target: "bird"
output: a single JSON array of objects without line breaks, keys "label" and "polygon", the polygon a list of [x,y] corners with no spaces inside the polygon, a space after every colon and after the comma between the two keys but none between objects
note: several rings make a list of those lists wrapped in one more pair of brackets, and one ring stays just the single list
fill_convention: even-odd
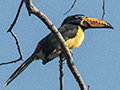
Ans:
[{"label": "bird", "polygon": [[[60,32],[64,39],[67,45],[71,52],[72,52],[73,49],[81,45],[84,39],[84,32],[85,30],[89,30],[91,28],[107,28],[114,29],[112,25],[107,22],[96,18],[88,17],[82,14],[75,14],[77,15],[73,15],[66,17],[61,25],[58,29],[59,33]],[[38,43],[35,50],[31,56],[18,67],[14,73],[10,76],[6,82],[3,87],[5,87],[12,81],[21,73],[28,67],[29,64],[36,60],[37,60],[41,59],[43,64],[44,65],[55,58],[61,54],[61,48],[60,44],[57,40],[53,34],[54,33],[51,33],[49,34],[40,41]]]}]

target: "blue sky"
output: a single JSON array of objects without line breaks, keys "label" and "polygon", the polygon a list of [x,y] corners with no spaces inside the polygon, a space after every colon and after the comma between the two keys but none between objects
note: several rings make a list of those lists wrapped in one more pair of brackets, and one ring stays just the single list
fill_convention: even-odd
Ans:
[{"label": "blue sky", "polygon": [[[106,0],[105,8],[106,12],[104,20],[110,23],[114,28],[114,30],[106,29],[89,29],[85,31],[85,37],[84,41],[81,46],[73,50],[73,56],[74,62],[84,81],[86,85],[90,85],[91,90],[120,90],[120,77],[119,79],[120,73],[120,32],[119,28],[120,12],[120,5],[119,7],[120,1],[118,0]],[[41,60],[35,61],[19,76],[5,88],[2,87],[8,78],[23,61],[18,62],[14,64],[0,66],[0,90],[59,90],[59,62],[58,64],[59,58],[57,58],[45,65],[42,65]],[[63,0],[65,1],[57,0],[34,0],[33,2],[35,6],[45,14],[46,14],[56,27],[60,26],[62,22],[67,16],[75,14],[83,14],[87,16],[102,19],[102,0],[78,0],[74,7],[67,15],[62,15],[69,9],[72,4],[74,0]],[[25,60],[31,55],[35,48],[38,42],[50,32],[46,26],[34,15],[29,16],[26,8],[24,3],[20,16],[13,30],[17,36],[19,40],[23,55]],[[14,18],[17,11],[20,0],[0,0],[0,34],[1,38],[0,39],[0,62],[5,62],[13,60],[19,58],[19,56],[15,42],[13,38],[10,33],[7,33],[7,30],[12,22]],[[64,69],[64,90],[79,90],[79,87],[69,69],[65,60]]]}]

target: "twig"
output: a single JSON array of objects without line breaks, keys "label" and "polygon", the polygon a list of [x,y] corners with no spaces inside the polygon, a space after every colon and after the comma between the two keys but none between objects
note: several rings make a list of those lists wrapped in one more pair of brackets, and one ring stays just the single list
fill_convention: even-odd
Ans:
[{"label": "twig", "polygon": [[10,31],[16,42],[17,47],[20,55],[20,58],[19,59],[23,60],[24,62],[23,57],[19,43],[19,42],[16,36],[12,30]]},{"label": "twig", "polygon": [[60,56],[59,66],[60,74],[60,79],[59,77],[60,81],[60,90],[63,90],[63,74],[64,76],[63,70],[63,66],[64,62],[63,62],[65,58],[64,59],[60,53]]},{"label": "twig", "polygon": [[67,62],[68,66],[70,69],[74,77],[78,83],[81,89],[82,90],[87,90],[87,89],[82,78],[79,73],[75,65],[74,64],[73,59],[68,60],[67,58]]},{"label": "twig", "polygon": [[64,13],[64,15],[68,13],[74,6],[77,0],[75,0],[71,7],[68,11]]},{"label": "twig", "polygon": [[88,85],[88,90],[90,90],[90,85]]},{"label": "twig", "polygon": [[22,0],[19,6],[19,8],[15,18],[12,24],[11,25],[11,26],[8,30],[7,32],[10,32],[14,38],[15,39],[18,50],[19,54],[20,54],[20,58],[16,60],[8,62],[2,63],[0,63],[0,65],[11,64],[12,63],[16,63],[18,61],[23,60],[24,62],[23,57],[19,43],[19,42],[16,36],[12,30],[12,29],[14,26],[18,18],[23,4],[24,0]]},{"label": "twig", "polygon": [[103,0],[103,8],[102,6],[103,11],[102,20],[104,19],[105,11],[105,0]]},{"label": "twig", "polygon": [[21,58],[19,58],[19,59],[8,62],[6,62],[0,63],[0,67],[2,65],[8,64],[15,63],[21,60]]},{"label": "twig", "polygon": [[20,54],[20,58],[17,60],[23,60],[23,56],[21,50],[19,43],[19,42],[16,36],[12,30],[12,29],[14,26],[18,18],[23,4],[24,0],[22,0],[19,6],[19,8],[15,18],[12,24],[11,25],[11,26],[8,30],[7,32],[10,32],[14,38],[15,39],[18,50],[19,54]]},{"label": "twig", "polygon": [[11,26],[8,30],[7,32],[10,32],[14,26],[18,18],[23,4],[24,0],[22,0],[19,6],[19,8],[15,18],[12,24],[11,25]]}]

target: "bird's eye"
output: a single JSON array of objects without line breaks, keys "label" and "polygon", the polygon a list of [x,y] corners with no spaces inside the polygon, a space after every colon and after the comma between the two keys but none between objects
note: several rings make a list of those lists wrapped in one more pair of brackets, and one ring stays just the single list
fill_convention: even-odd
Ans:
[{"label": "bird's eye", "polygon": [[83,16],[78,16],[74,17],[77,19],[81,19],[81,20],[85,17]]}]

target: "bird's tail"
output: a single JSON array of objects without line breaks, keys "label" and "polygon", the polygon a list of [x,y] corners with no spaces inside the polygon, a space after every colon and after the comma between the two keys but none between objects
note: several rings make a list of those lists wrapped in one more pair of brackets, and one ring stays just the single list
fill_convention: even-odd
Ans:
[{"label": "bird's tail", "polygon": [[34,59],[34,55],[31,55],[31,57],[29,57],[26,61],[22,63],[22,65],[18,67],[18,68],[9,78],[6,82],[3,87],[5,87],[14,79],[27,68],[29,64],[33,62],[35,58]]}]

